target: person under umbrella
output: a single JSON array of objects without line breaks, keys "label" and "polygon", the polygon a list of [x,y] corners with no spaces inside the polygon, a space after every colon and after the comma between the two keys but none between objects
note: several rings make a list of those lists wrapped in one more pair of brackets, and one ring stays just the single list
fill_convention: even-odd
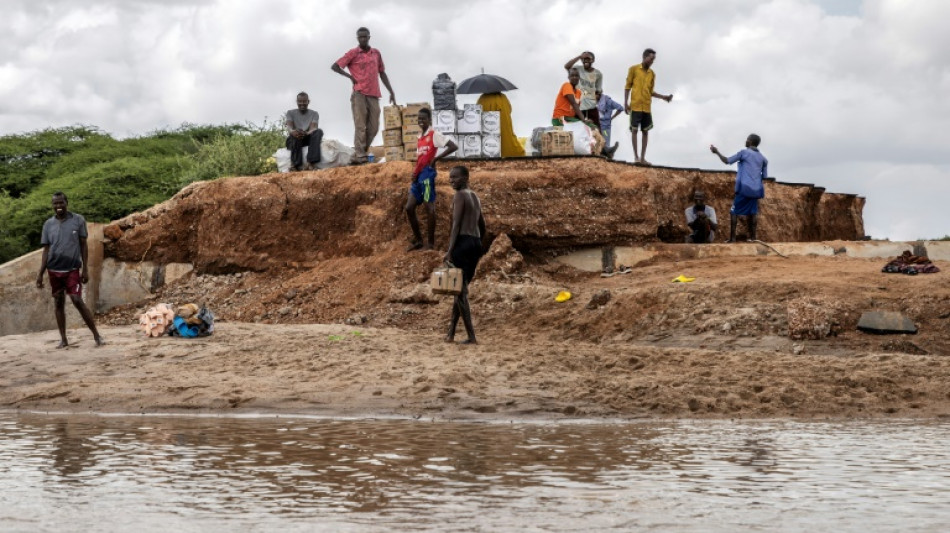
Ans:
[{"label": "person under umbrella", "polygon": [[460,94],[481,94],[477,102],[482,108],[483,112],[492,111],[498,111],[500,116],[500,126],[501,154],[502,158],[517,157],[522,157],[526,155],[524,148],[518,140],[513,128],[512,109],[509,99],[501,91],[518,89],[507,80],[498,76],[482,74],[462,81],[456,92]]}]

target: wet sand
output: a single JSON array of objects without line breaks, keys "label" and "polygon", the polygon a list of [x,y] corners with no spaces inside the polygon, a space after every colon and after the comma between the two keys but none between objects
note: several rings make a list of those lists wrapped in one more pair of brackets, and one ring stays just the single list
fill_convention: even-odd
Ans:
[{"label": "wet sand", "polygon": [[671,418],[848,417],[950,417],[950,357],[816,348],[795,355],[791,341],[783,337],[758,337],[753,342],[713,344],[707,339],[679,337],[680,344],[708,346],[704,349],[676,345],[677,338],[607,342],[555,341],[525,332],[483,337],[480,346],[446,345],[439,334],[395,329],[309,324],[263,324],[220,322],[215,336],[198,339],[144,338],[130,326],[105,326],[101,329],[109,344],[97,349],[87,329],[70,331],[72,347],[59,351],[56,331],[0,338],[0,407],[7,409],[94,412],[243,412],[354,415],[390,414],[446,418],[589,417]]}]

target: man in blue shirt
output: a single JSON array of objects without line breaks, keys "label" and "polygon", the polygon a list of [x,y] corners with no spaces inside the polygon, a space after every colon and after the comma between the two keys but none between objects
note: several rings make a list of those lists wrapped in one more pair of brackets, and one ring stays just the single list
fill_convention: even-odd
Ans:
[{"label": "man in blue shirt", "polygon": [[764,188],[763,181],[767,176],[767,159],[759,152],[758,147],[761,141],[760,137],[753,133],[748,136],[745,144],[746,148],[728,158],[722,155],[714,145],[710,145],[711,152],[717,155],[724,164],[732,164],[738,162],[735,190],[735,199],[730,211],[730,237],[727,242],[734,243],[736,239],[737,216],[748,216],[749,241],[756,241],[756,216],[758,212],[758,200],[764,197]]},{"label": "man in blue shirt", "polygon": [[619,143],[616,143],[611,147],[611,128],[612,120],[619,114],[624,111],[624,107],[602,92],[598,91],[596,93],[598,111],[600,119],[600,124],[601,132],[605,140],[605,147],[602,153],[612,160],[614,154],[618,147]]}]

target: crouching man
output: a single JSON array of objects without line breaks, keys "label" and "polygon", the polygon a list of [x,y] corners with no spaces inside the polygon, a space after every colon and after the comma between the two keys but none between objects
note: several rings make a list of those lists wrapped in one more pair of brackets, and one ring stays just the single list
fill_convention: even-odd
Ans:
[{"label": "crouching man", "polygon": [[52,197],[52,207],[55,214],[44,223],[41,238],[43,249],[41,265],[36,281],[37,288],[43,289],[43,275],[47,271],[55,305],[55,316],[61,340],[57,348],[66,348],[68,344],[65,328],[65,296],[69,297],[93,335],[97,346],[102,346],[104,342],[95,325],[93,314],[84,303],[82,297],[82,285],[89,282],[88,267],[87,227],[84,218],[80,215],[68,211],[66,194],[57,191]]},{"label": "crouching man", "polygon": [[691,231],[686,240],[687,243],[710,243],[714,242],[716,232],[718,228],[718,221],[714,208],[705,204],[705,193],[698,189],[694,194],[694,205],[687,208],[685,212],[687,224]]}]

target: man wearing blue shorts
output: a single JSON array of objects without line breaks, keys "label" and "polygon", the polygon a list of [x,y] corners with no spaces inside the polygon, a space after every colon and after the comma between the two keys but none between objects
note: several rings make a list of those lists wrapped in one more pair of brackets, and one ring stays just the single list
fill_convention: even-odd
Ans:
[{"label": "man wearing blue shorts", "polygon": [[[454,142],[446,138],[442,133],[431,129],[431,112],[427,107],[419,110],[418,124],[423,132],[417,142],[417,161],[413,172],[408,201],[405,208],[410,226],[413,233],[413,238],[407,251],[413,251],[424,247],[429,250],[434,249],[435,231],[435,201],[436,197],[435,184],[436,175],[435,164],[438,160],[456,151],[457,147]],[[425,205],[427,212],[427,224],[428,242],[424,246],[415,209],[421,204]],[[444,151],[438,153],[443,147]]]},{"label": "man wearing blue shorts", "polygon": [[714,145],[710,145],[711,152],[717,155],[724,164],[732,164],[738,162],[734,202],[730,210],[730,237],[727,242],[732,243],[736,242],[737,217],[742,216],[748,217],[749,241],[757,240],[756,231],[756,219],[758,212],[758,200],[764,197],[764,188],[763,181],[767,176],[767,169],[768,161],[760,152],[758,148],[761,141],[760,137],[753,133],[748,136],[745,144],[746,148],[727,158],[721,154]]}]

